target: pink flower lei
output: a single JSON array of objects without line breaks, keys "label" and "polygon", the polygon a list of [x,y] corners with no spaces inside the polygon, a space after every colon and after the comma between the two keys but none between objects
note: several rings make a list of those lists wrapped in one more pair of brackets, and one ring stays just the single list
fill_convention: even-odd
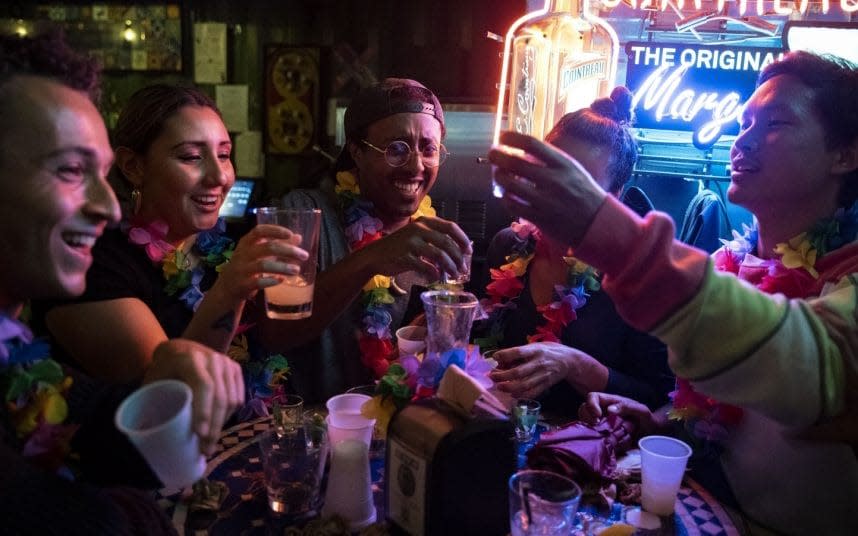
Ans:
[{"label": "pink flower lei", "polygon": [[225,221],[221,218],[213,228],[199,233],[190,251],[185,252],[167,242],[168,225],[164,221],[157,220],[144,225],[136,225],[132,223],[125,223],[123,227],[130,243],[143,247],[149,259],[162,265],[162,270],[166,283],[164,289],[167,294],[172,296],[180,291],[179,298],[189,308],[195,312],[204,296],[200,286],[208,268],[220,272],[225,264],[231,259],[235,246],[234,240],[225,235]]}]

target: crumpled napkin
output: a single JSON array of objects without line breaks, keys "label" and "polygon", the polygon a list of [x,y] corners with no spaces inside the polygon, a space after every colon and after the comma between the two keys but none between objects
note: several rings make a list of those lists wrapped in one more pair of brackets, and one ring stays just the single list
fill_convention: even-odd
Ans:
[{"label": "crumpled napkin", "polygon": [[616,415],[611,415],[592,426],[576,421],[562,428],[541,434],[540,440],[527,452],[527,466],[532,469],[549,470],[571,478],[582,487],[599,487],[610,482],[616,468],[617,455],[622,454],[633,446],[632,436],[635,430],[635,424]]}]

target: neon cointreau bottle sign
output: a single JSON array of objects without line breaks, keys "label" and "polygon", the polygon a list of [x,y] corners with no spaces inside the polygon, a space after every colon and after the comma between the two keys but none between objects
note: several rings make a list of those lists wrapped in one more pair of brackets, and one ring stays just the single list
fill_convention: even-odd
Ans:
[{"label": "neon cointreau bottle sign", "polygon": [[737,134],[738,120],[743,105],[753,92],[759,72],[767,65],[779,59],[784,52],[778,48],[736,47],[630,42],[625,46],[628,57],[626,84],[634,93],[635,127],[646,128],[692,131],[692,140],[697,147],[712,146],[722,134]]}]

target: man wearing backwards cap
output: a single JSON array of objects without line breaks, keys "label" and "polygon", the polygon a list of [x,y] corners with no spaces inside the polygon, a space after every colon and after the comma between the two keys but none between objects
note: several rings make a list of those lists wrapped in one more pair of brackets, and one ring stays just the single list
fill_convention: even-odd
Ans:
[{"label": "man wearing backwards cap", "polygon": [[[470,249],[468,237],[456,224],[436,217],[423,201],[435,182],[446,151],[441,143],[445,134],[444,115],[437,97],[423,85],[413,80],[389,78],[360,92],[347,109],[344,120],[346,144],[336,162],[337,184],[325,179],[319,189],[291,191],[284,200],[285,207],[322,208],[323,216],[313,316],[302,321],[276,322],[276,329],[265,329],[268,346],[281,350],[286,345],[303,344],[287,353],[292,365],[291,384],[306,401],[321,401],[354,385],[367,383],[384,368],[377,360],[379,346],[368,352],[366,343],[390,338],[377,336],[377,330],[394,332],[401,322],[408,301],[411,286],[439,280],[441,271],[455,276],[462,267],[462,254]],[[360,296],[368,281],[378,281],[377,275],[393,277],[388,288],[395,301],[386,308],[390,318],[380,311],[368,322],[368,310]],[[358,195],[348,195],[357,185]]]}]

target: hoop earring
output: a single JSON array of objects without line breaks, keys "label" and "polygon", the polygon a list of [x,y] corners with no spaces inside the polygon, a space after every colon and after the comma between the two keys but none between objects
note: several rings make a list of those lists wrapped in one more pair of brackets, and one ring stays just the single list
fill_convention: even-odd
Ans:
[{"label": "hoop earring", "polygon": [[131,192],[130,196],[131,200],[133,214],[137,214],[140,211],[142,199],[142,193],[140,189],[135,187]]}]

